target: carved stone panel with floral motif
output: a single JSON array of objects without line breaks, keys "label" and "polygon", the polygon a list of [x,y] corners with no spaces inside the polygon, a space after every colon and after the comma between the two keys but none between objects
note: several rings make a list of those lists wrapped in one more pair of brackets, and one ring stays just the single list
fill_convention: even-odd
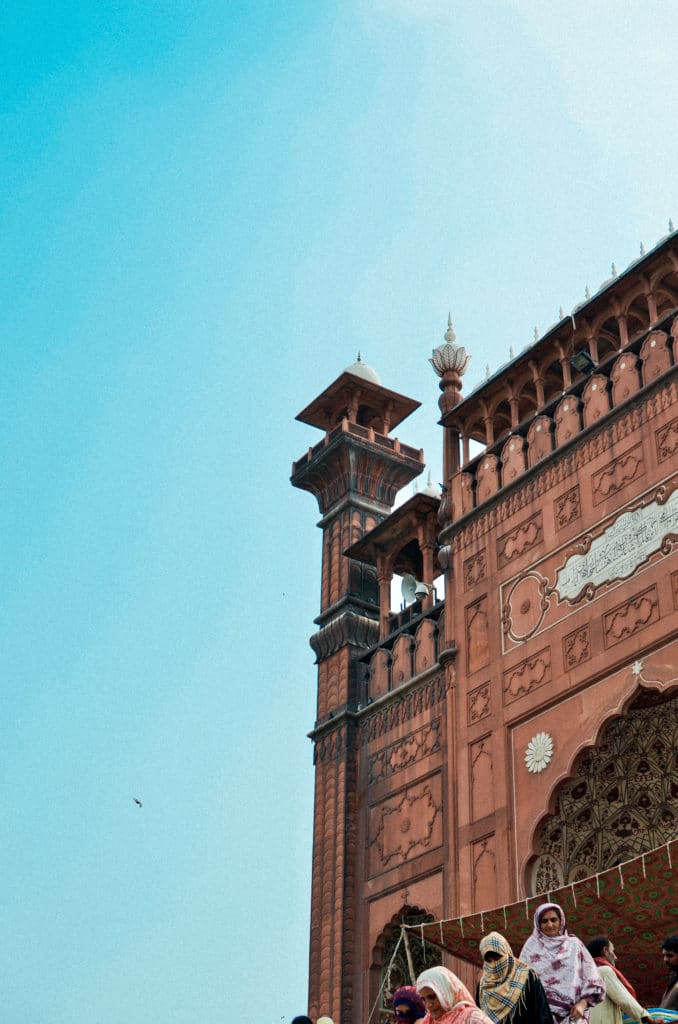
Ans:
[{"label": "carved stone panel with floral motif", "polygon": [[581,506],[579,486],[575,485],[564,494],[558,497],[554,503],[554,519],[557,530],[561,530],[580,517],[581,513]]},{"label": "carved stone panel with floral motif", "polygon": [[591,479],[593,505],[596,505],[607,499],[641,477],[645,472],[642,444],[638,444],[628,452],[618,457],[593,475]]},{"label": "carved stone panel with floral motif", "polygon": [[662,462],[673,457],[678,450],[678,418],[675,418],[669,423],[659,429],[655,432],[655,436],[658,462]]},{"label": "carved stone panel with floral motif", "polygon": [[369,757],[368,764],[368,781],[370,785],[379,782],[392,776],[415,763],[440,750],[441,744],[441,718],[436,718],[429,724],[411,733],[404,738],[388,746]]},{"label": "carved stone panel with floral motif", "polygon": [[525,659],[503,673],[503,700],[506,705],[551,681],[552,677],[550,648],[546,648],[529,658]]},{"label": "carved stone panel with floral motif", "polygon": [[470,691],[467,695],[467,723],[470,726],[486,717],[490,714],[491,706],[490,700],[491,690],[491,685],[489,681]]},{"label": "carved stone panel with floral motif", "polygon": [[486,578],[487,572],[487,561],[485,548],[484,548],[465,560],[463,573],[464,585],[464,590],[469,590]]},{"label": "carved stone panel with floral motif", "polygon": [[569,671],[591,658],[591,651],[590,628],[589,624],[587,623],[567,635],[563,639],[563,661],[565,670]]},{"label": "carved stone panel with floral motif", "polygon": [[502,568],[514,559],[518,558],[541,542],[543,538],[542,513],[538,512],[502,536],[497,539],[497,554],[498,566]]},{"label": "carved stone panel with floral motif", "polygon": [[608,648],[633,636],[660,618],[659,603],[657,588],[653,585],[641,593],[617,606],[605,615],[603,621],[604,645]]},{"label": "carved stone panel with floral motif", "polygon": [[369,874],[372,876],[437,848],[442,844],[442,791],[440,774],[436,774],[425,781],[412,786],[372,807],[369,816]]}]

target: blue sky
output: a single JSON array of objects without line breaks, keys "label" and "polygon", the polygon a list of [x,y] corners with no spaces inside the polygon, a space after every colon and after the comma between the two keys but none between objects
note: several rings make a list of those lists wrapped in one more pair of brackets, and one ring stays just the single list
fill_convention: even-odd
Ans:
[{"label": "blue sky", "polygon": [[0,377],[0,741],[0,870],[3,880],[3,1015],[14,1024],[136,1024],[243,1019],[274,1024],[306,1009],[313,753],[305,734],[313,726],[315,671],[308,641],[319,606],[320,535],[314,499],[289,487],[290,463],[319,438],[293,416],[361,353],[387,386],[422,400],[422,408],[397,430],[402,440],[425,448],[435,481],[439,476],[438,383],[427,362],[451,309],[458,338],[472,353],[467,390],[522,347],[610,275],[664,235],[669,215],[677,219],[678,118],[670,5],[597,3],[486,2],[472,5],[423,0],[149,3],[9,3],[0,14],[0,324],[3,356]]}]

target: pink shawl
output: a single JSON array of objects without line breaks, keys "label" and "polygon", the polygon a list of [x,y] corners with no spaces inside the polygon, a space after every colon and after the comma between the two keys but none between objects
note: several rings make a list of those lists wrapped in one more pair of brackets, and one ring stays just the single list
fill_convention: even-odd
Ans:
[{"label": "pink shawl", "polygon": [[[558,904],[546,903],[537,908],[534,918],[534,928],[524,945],[519,958],[531,966],[540,976],[554,1020],[558,1022],[565,1020],[569,1015],[571,1008],[583,998],[589,1007],[599,1003],[605,998],[605,988],[596,965],[581,941],[567,932],[563,910]],[[547,909],[556,909],[561,921],[560,934],[549,938],[540,930],[539,919]],[[588,1008],[584,1015],[588,1021]]]},{"label": "pink shawl", "polygon": [[428,1013],[419,1024],[493,1024],[490,1019],[476,1004],[467,988],[453,972],[442,966],[428,969],[418,976],[416,983],[417,991],[421,993],[422,989],[427,988],[434,992],[445,1012],[434,1020]]}]

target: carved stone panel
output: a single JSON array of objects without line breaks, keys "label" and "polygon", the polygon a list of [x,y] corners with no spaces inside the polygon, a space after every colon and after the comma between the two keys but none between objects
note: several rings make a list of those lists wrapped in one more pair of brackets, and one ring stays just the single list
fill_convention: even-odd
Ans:
[{"label": "carved stone panel", "polygon": [[523,642],[537,632],[542,623],[549,606],[547,594],[548,581],[538,573],[530,571],[519,578],[511,587],[506,596],[506,602],[502,612],[502,630],[512,641]]},{"label": "carved stone panel", "polygon": [[402,770],[440,750],[441,746],[441,718],[436,718],[432,722],[370,756],[368,760],[368,781],[370,785],[379,782],[392,776]]},{"label": "carved stone panel", "polygon": [[498,538],[497,543],[497,554],[498,566],[502,568],[511,561],[518,558],[538,545],[543,539],[542,512],[537,512],[528,519],[516,526],[509,532]]},{"label": "carved stone panel", "polygon": [[495,836],[491,835],[473,844],[471,849],[472,855],[473,901],[474,910],[490,907],[494,907],[498,904],[497,891]]},{"label": "carved stone panel", "polygon": [[497,456],[488,453],[482,460],[478,467],[476,475],[476,503],[480,504],[493,495],[499,488],[499,473]]},{"label": "carved stone panel", "polygon": [[543,892],[594,874],[637,856],[674,838],[678,827],[678,769],[675,753],[678,748],[678,697],[665,703],[634,709],[607,725],[597,747],[588,750],[577,764],[572,776],[559,786],[553,815],[544,822],[537,835],[534,849],[538,857],[531,873],[530,893]]},{"label": "carved stone panel", "polygon": [[489,736],[471,745],[469,749],[470,765],[470,800],[472,820],[477,821],[492,813],[494,808],[493,758],[492,754],[491,737]]},{"label": "carved stone panel", "polygon": [[553,449],[553,424],[551,420],[548,416],[543,415],[535,418],[530,427],[527,434],[528,454],[528,464],[532,466],[549,454]]},{"label": "carved stone panel", "polygon": [[678,449],[678,418],[676,418],[655,432],[655,436],[658,462],[662,462],[673,457]]},{"label": "carved stone panel", "polygon": [[659,376],[671,367],[671,360],[668,346],[669,340],[666,332],[657,330],[650,333],[643,343],[640,350],[640,356],[642,363],[642,377],[644,385],[648,385]]},{"label": "carved stone panel", "polygon": [[607,389],[607,378],[601,374],[594,374],[586,384],[582,393],[583,410],[582,414],[584,427],[588,427],[610,410],[610,400]]},{"label": "carved stone panel", "polygon": [[612,382],[612,404],[616,407],[631,396],[637,394],[641,384],[640,372],[637,358],[631,353],[626,352],[619,356],[613,365],[610,375]]},{"label": "carved stone panel", "polygon": [[551,657],[550,648],[546,648],[536,654],[520,662],[512,668],[503,673],[503,700],[506,705],[547,683],[552,680]]},{"label": "carved stone panel", "polygon": [[556,409],[554,415],[556,445],[559,447],[581,432],[580,407],[580,401],[576,396],[570,395],[561,400]]},{"label": "carved stone panel", "polygon": [[369,872],[371,876],[408,861],[442,845],[442,799],[440,774],[436,774],[422,783],[417,784],[371,808],[369,818]]},{"label": "carved stone panel", "polygon": [[638,444],[629,451],[615,459],[592,476],[591,482],[593,503],[596,505],[607,499],[638,479],[645,473],[645,469],[642,444]]},{"label": "carved stone panel", "polygon": [[491,685],[489,681],[470,691],[467,695],[467,724],[470,726],[486,717],[490,714],[491,706]]},{"label": "carved stone panel", "polygon": [[488,665],[490,659],[488,609],[488,599],[486,595],[466,608],[466,635],[467,657],[467,670],[470,675]]},{"label": "carved stone panel", "polygon": [[565,671],[569,671],[591,658],[591,651],[590,628],[588,622],[565,636],[563,640],[563,661]]},{"label": "carved stone panel", "polygon": [[581,504],[579,486],[577,484],[554,501],[554,520],[556,525],[556,529],[561,530],[581,516]]},{"label": "carved stone panel", "polygon": [[501,455],[502,467],[502,485],[505,486],[524,473],[526,466],[525,461],[524,440],[520,435],[515,435],[508,438],[502,449]]},{"label": "carved stone panel", "polygon": [[655,584],[641,593],[617,606],[605,615],[603,621],[604,645],[608,648],[633,636],[660,618],[658,593]]},{"label": "carved stone panel", "polygon": [[463,569],[464,589],[467,591],[486,578],[487,572],[487,560],[485,548],[479,551],[465,560]]}]

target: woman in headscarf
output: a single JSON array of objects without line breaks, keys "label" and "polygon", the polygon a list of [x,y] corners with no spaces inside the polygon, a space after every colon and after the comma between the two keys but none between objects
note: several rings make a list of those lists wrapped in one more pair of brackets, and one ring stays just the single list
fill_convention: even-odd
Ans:
[{"label": "woman in headscarf", "polygon": [[496,1024],[553,1024],[553,1019],[542,983],[533,969],[513,956],[512,948],[504,937],[496,932],[491,932],[481,940],[479,949],[483,959],[483,973],[478,988],[478,1005]]},{"label": "woman in headscarf", "polygon": [[410,1024],[425,1017],[427,1011],[422,999],[414,986],[403,986],[394,993],[392,1002],[395,1020],[401,1024]]},{"label": "woman in headscarf", "polygon": [[569,1017],[573,1021],[588,1020],[589,1009],[603,1000],[605,996],[605,988],[595,963],[581,941],[567,932],[564,912],[558,904],[546,903],[539,906],[535,913],[533,931],[525,943],[520,954],[520,959],[532,967],[540,976],[554,1020],[557,1024]]},{"label": "woman in headscarf", "polygon": [[453,972],[443,966],[426,969],[416,980],[416,988],[424,1003],[427,1013],[421,1024],[486,1024],[492,1024],[491,1020],[476,1004],[467,988]]}]

